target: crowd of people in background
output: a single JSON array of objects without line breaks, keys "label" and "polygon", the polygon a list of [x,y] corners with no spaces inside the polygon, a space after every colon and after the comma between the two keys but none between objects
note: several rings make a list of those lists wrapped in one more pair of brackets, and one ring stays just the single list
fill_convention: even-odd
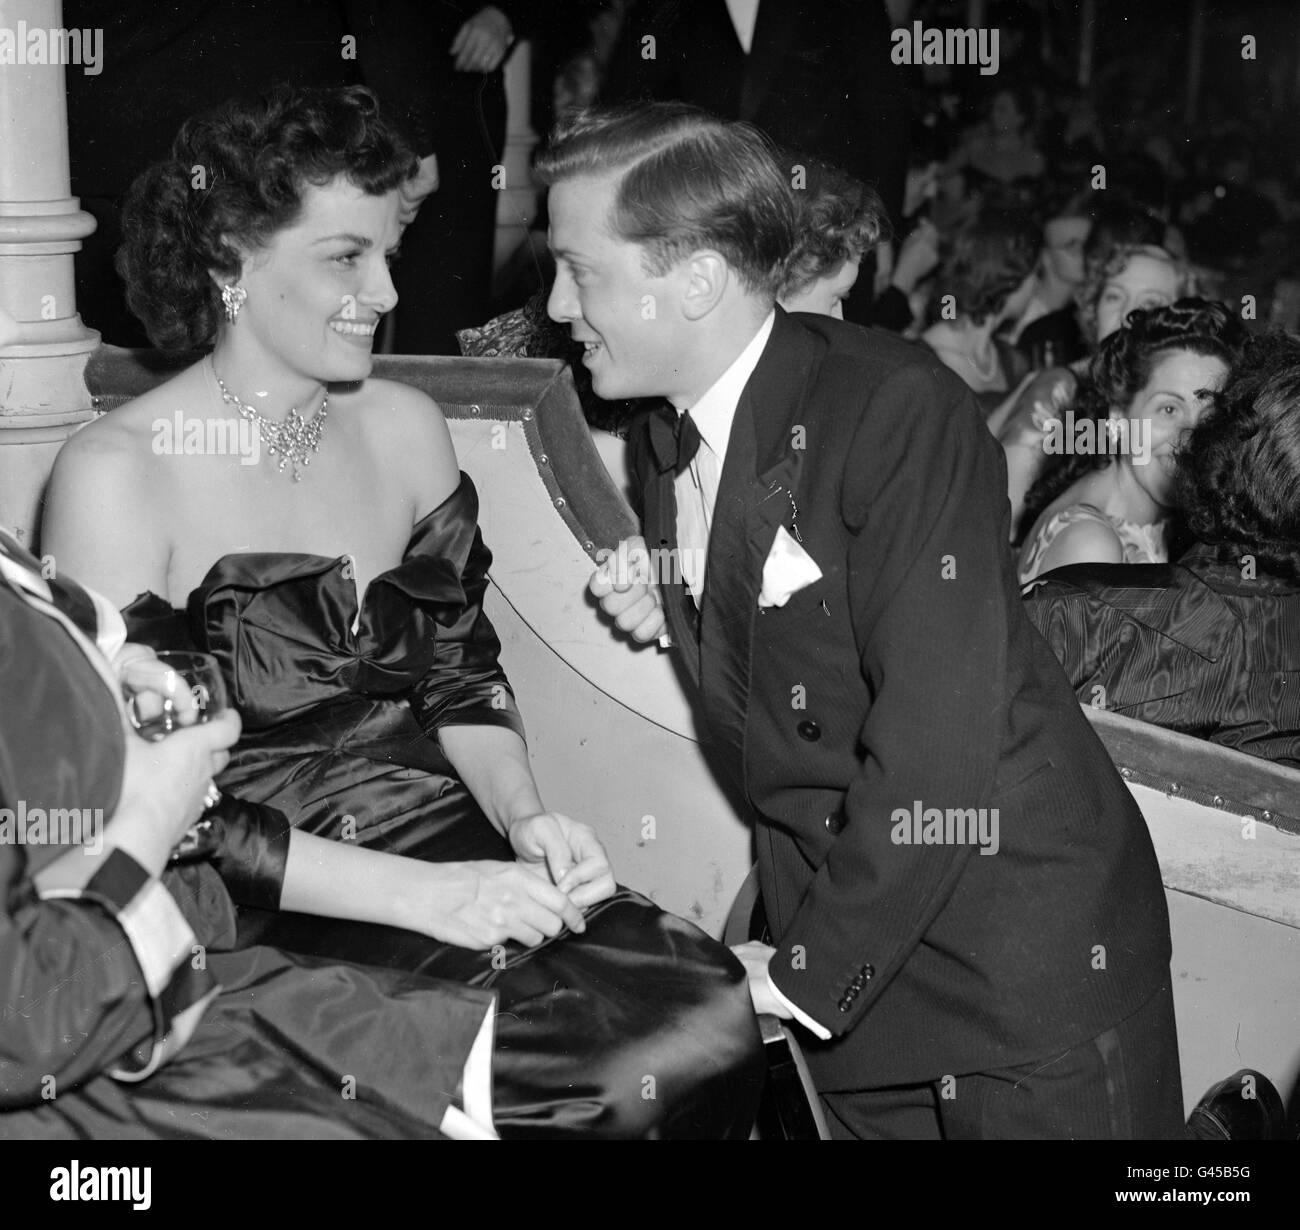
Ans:
[{"label": "crowd of people in background", "polygon": [[[82,315],[115,344],[145,344],[112,267],[126,187],[142,165],[166,151],[173,95],[197,112],[193,70],[228,49],[232,75],[199,77],[222,97],[256,89],[275,76],[306,86],[365,84],[408,134],[421,160],[394,279],[400,300],[380,346],[405,353],[566,358],[591,426],[621,435],[644,404],[597,398],[569,331],[546,315],[553,275],[544,192],[528,239],[492,273],[496,196],[489,181],[505,154],[504,64],[526,38],[531,61],[530,123],[542,135],[590,107],[672,98],[760,128],[788,169],[802,227],[779,300],[786,310],[821,312],[915,339],[970,387],[1006,457],[1010,540],[1025,582],[1072,563],[1162,564],[1189,544],[1172,458],[1242,352],[1237,332],[1300,329],[1300,183],[1291,162],[1268,157],[1292,139],[1277,80],[1247,63],[1203,76],[1195,123],[1187,123],[1177,57],[1149,58],[1152,16],[1134,20],[1081,74],[1075,27],[1031,5],[996,4],[1001,60],[991,76],[971,66],[895,64],[890,55],[893,10],[884,3],[682,4],[677,0],[582,0],[564,5],[443,4],[435,22],[413,4],[299,3],[225,19],[223,4],[184,0],[155,27],[92,0],[76,0],[75,24],[108,25],[113,73],[69,80],[73,186],[101,225],[77,264]],[[1153,374],[1172,375],[1179,406],[1137,406]],[[954,16],[940,0],[908,5],[908,15],[926,22]],[[1156,437],[1152,464],[1125,451],[1149,429]],[[1140,312],[1142,343],[1114,342]],[[305,53],[286,63],[282,51],[288,30]],[[1187,329],[1197,335],[1184,351],[1170,340]],[[1281,755],[1300,763],[1300,734]],[[337,52],[352,37],[355,55]]]},{"label": "crowd of people in background", "polygon": [[[905,1014],[883,1019],[900,1046],[831,1051],[822,1071],[840,1134],[867,1136],[940,1071],[1019,1087],[1071,1054],[1084,1057],[1031,1087],[1024,1126],[983,1092],[933,1111],[946,1134],[1071,1133],[1035,1102],[1063,1078],[1141,1111],[1120,1126],[1078,1098],[1083,1134],[1176,1135],[1182,1118],[1163,889],[1142,816],[1073,702],[1077,699],[1300,769],[1300,195],[1292,170],[1267,158],[1288,122],[1262,91],[1235,106],[1207,85],[1196,126],[1172,127],[1139,39],[1080,86],[1072,51],[1031,7],[1005,3],[1001,71],[896,65],[884,0],[327,3],[247,7],[179,0],[155,18],[93,0],[67,0],[69,21],[110,28],[108,73],[69,81],[72,184],[101,226],[77,267],[82,314],[112,342],[195,352],[191,367],[74,435],[52,474],[41,534],[60,575],[0,533],[0,603],[25,652],[0,655],[13,694],[45,696],[50,739],[9,710],[0,798],[101,801],[117,823],[96,864],[0,843],[0,963],[23,1013],[0,1098],[0,1136],[278,1135],[374,1136],[745,1136],[762,1081],[755,1011],[795,1019],[825,1042],[834,1034],[744,943],[732,951],[618,884],[595,829],[543,807],[483,599],[491,557],[477,528],[478,498],[432,400],[406,384],[369,378],[377,330],[400,353],[564,358],[592,429],[618,439],[641,413],[644,520],[711,563],[677,594],[672,639],[694,666],[728,755],[730,712],[769,721],[771,753],[736,757],[748,799],[789,850],[762,888],[778,943],[812,934],[841,968],[850,914],[932,912],[881,947],[923,990],[903,1009],[940,1036],[927,995],[943,982],[954,1056],[990,1020],[984,1065],[907,1068],[918,1028]],[[495,187],[506,131],[502,68],[522,37],[533,44],[533,126],[558,133],[536,170],[552,190],[557,230],[584,241],[622,208],[624,186],[594,174],[612,155],[626,177],[667,148],[723,154],[734,247],[709,275],[713,306],[671,332],[594,336],[571,255],[550,256],[546,201],[518,254],[493,274]],[[715,596],[749,583],[717,476],[760,458],[741,390],[799,373],[816,395],[803,524],[844,553],[816,608],[770,616],[760,671],[731,669]],[[862,746],[901,780],[966,790],[959,772],[928,777],[939,717],[998,772],[981,788],[1035,819],[1005,831],[1011,856],[926,880],[910,851],[885,851]],[[178,685],[150,651],[211,654],[240,710],[165,741],[148,763],[127,725],[131,669],[167,697]],[[203,409],[257,424],[317,485],[205,455],[189,470],[154,468],[156,413]],[[787,752],[785,671],[823,672],[831,720],[819,762]],[[964,551],[960,587],[915,580],[929,491],[946,481],[940,527]],[[1082,952],[1083,900],[1137,974],[1077,984],[1056,951]],[[656,230],[602,233],[609,263],[693,213],[689,176],[669,157]],[[662,594],[628,597],[598,572],[590,590],[621,629],[651,642],[663,626]],[[816,999],[844,1037],[877,971],[865,962]],[[1042,952],[1013,970],[994,909],[1013,899],[1028,911],[1004,931]],[[1006,687],[1007,734],[958,711]],[[295,406],[279,424],[229,389],[272,389]],[[372,1097],[338,1109],[338,1071],[359,1072]],[[1086,1067],[1094,1041],[1105,1064],[1127,1051],[1135,1083]],[[192,860],[186,825],[202,815],[218,850]],[[847,827],[840,880],[810,869]],[[485,1074],[493,997],[501,1013],[491,1095]],[[699,520],[667,511],[694,480]],[[142,986],[105,912],[120,922],[148,982]],[[675,373],[683,387],[638,383],[642,371]],[[811,746],[824,732],[809,716],[794,729]],[[737,357],[720,377],[709,365],[730,344]],[[337,1038],[317,1020],[328,992]],[[213,969],[186,963],[211,944]]]},{"label": "crowd of people in background", "polygon": [[[869,105],[903,120],[862,131],[851,122],[863,89],[852,77],[836,111],[859,147],[838,152],[815,126],[803,126],[804,146],[790,145],[794,124],[754,103],[754,49],[743,68],[725,60],[706,88],[674,69],[673,52],[651,72],[634,63],[635,42],[647,31],[671,34],[679,4],[646,0],[638,4],[592,3],[591,39],[555,75],[555,114],[560,121],[592,104],[676,96],[704,104],[764,127],[789,171],[802,229],[779,301],[788,310],[826,313],[914,338],[969,386],[1006,455],[1011,542],[1036,615],[1086,702],[1104,675],[1109,707],[1300,767],[1300,719],[1290,703],[1300,689],[1300,574],[1291,563],[1300,535],[1300,474],[1284,440],[1300,423],[1300,400],[1287,400],[1287,347],[1274,339],[1300,329],[1300,289],[1295,262],[1300,186],[1291,163],[1266,157],[1289,140],[1286,117],[1270,104],[1264,83],[1244,95],[1234,80],[1209,81],[1196,125],[1175,122],[1181,97],[1158,99],[1141,42],[1101,66],[1086,89],[1074,81],[1077,49],[1063,42],[1048,56],[1026,8],[994,77],[954,68],[895,70],[895,88],[874,87]],[[530,305],[460,334],[465,353],[567,356],[592,426],[620,432],[641,406],[597,399],[567,333],[546,318],[547,253],[537,242]],[[1206,456],[1226,431],[1272,458],[1266,477],[1237,467],[1229,480]],[[1238,648],[1210,672],[1188,646],[1210,607]],[[852,29],[841,5],[822,14],[870,62],[882,35],[861,10]],[[1239,380],[1260,362],[1258,346],[1268,347],[1271,417],[1252,398],[1262,385]],[[1279,629],[1268,653],[1255,659],[1244,647],[1263,624]],[[1161,694],[1172,664],[1192,677],[1176,702]],[[1041,576],[1074,564],[1103,567],[1101,576],[1071,572],[1041,589]],[[1119,650],[1146,635],[1160,650],[1130,660]],[[1220,425],[1190,432],[1212,410]],[[716,82],[734,72],[738,94]],[[1240,582],[1261,558],[1263,573]],[[1221,507],[1237,509],[1230,529]]]}]

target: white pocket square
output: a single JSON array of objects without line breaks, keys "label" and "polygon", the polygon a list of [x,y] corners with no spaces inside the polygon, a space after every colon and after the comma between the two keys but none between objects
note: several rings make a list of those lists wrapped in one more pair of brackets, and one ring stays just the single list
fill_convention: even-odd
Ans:
[{"label": "white pocket square", "polygon": [[780,526],[763,568],[762,585],[758,601],[759,608],[780,607],[785,605],[793,594],[820,579],[824,575],[814,560],[784,527]]}]

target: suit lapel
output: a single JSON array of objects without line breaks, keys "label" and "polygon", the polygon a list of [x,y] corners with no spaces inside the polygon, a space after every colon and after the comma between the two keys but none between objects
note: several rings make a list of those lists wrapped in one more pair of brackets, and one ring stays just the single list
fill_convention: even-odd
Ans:
[{"label": "suit lapel", "polygon": [[710,536],[700,636],[700,685],[712,735],[730,757],[738,779],[741,775],[755,620],[762,617],[757,606],[763,567],[779,526],[792,522],[791,494],[798,491],[804,454],[792,429],[799,421],[822,343],[778,308],[774,330],[738,405],[728,444]]}]

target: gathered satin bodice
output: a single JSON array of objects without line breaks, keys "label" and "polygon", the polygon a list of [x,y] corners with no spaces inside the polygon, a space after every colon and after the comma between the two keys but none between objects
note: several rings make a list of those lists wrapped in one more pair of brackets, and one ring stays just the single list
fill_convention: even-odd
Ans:
[{"label": "gathered satin bodice", "polygon": [[[159,648],[190,648],[215,655],[243,721],[242,739],[218,782],[222,789],[283,810],[293,826],[323,835],[357,840],[396,852],[439,858],[508,857],[499,836],[483,817],[443,754],[436,732],[444,724],[488,725],[523,731],[508,682],[498,663],[499,642],[481,606],[491,557],[477,529],[477,496],[470,478],[463,476],[456,491],[415,525],[400,564],[376,576],[359,596],[350,558],[276,552],[227,553],[213,564],[181,613],[154,594],[144,594],[123,611],[131,637]],[[408,823],[418,809],[425,823]]]},{"label": "gathered satin bodice", "polygon": [[239,709],[247,732],[294,722],[312,710],[345,699],[405,695],[449,648],[445,638],[480,594],[466,592],[465,584],[480,591],[490,557],[476,529],[477,498],[471,481],[465,476],[456,491],[415,525],[400,564],[374,577],[363,595],[358,592],[349,555],[333,558],[301,553],[236,552],[219,557],[189,597],[186,612],[178,612],[151,592],[136,599],[124,612],[133,636],[166,648],[191,647],[214,655],[223,668],[233,705]]}]

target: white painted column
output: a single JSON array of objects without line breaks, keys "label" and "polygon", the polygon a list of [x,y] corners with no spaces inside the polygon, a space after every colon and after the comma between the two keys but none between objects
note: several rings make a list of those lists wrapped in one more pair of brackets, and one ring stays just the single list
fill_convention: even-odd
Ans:
[{"label": "white painted column", "polygon": [[[83,381],[86,362],[99,343],[99,333],[82,325],[75,306],[73,256],[96,223],[71,195],[64,71],[81,72],[82,66],[0,62],[0,524],[28,543],[38,522],[40,494],[58,448],[75,427],[92,416],[90,396]],[[31,34],[62,28],[62,0],[0,0],[0,29],[12,35],[20,62],[36,47]]]}]

